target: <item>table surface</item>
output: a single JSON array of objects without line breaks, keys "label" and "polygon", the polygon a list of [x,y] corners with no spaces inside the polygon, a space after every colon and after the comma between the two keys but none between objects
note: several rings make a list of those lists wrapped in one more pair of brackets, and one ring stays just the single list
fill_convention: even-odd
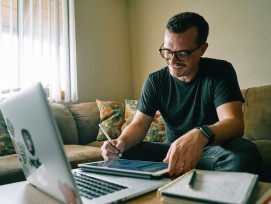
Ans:
[{"label": "table surface", "polygon": [[[17,203],[24,204],[59,204],[59,202],[53,198],[42,192],[24,180],[23,182],[19,182],[0,186],[0,203],[19,204]],[[128,201],[125,203],[134,204],[160,204],[164,203],[156,196],[156,191],[152,191],[152,192],[146,194]],[[254,198],[252,203],[255,203],[270,187],[271,189],[271,183],[269,183],[259,182],[255,192]]]}]

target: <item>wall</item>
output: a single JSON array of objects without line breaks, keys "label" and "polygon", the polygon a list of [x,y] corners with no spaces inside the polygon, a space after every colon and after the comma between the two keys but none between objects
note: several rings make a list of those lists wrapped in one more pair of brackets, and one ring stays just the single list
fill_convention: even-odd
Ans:
[{"label": "wall", "polygon": [[127,0],[75,0],[76,41],[77,45],[78,92],[79,102],[93,101],[97,98],[103,100],[122,100],[125,98],[132,98],[132,75],[130,53],[129,25]]},{"label": "wall", "polygon": [[78,79],[79,101],[92,101],[96,98],[107,100],[122,100],[126,98],[138,98],[142,85],[148,74],[166,65],[165,61],[161,58],[158,50],[163,41],[164,31],[168,19],[174,14],[185,11],[193,11],[202,14],[210,24],[210,34],[208,40],[209,46],[204,56],[228,60],[235,66],[241,88],[271,84],[271,48],[271,25],[268,21],[271,17],[271,0],[229,0],[225,1],[211,0],[140,0],[75,0]]},{"label": "wall", "polygon": [[166,65],[165,61],[161,58],[158,50],[163,41],[164,31],[167,22],[170,17],[177,13],[187,11],[192,11],[197,12],[204,16],[208,22],[210,27],[210,32],[208,40],[209,46],[204,56],[228,60],[232,63],[236,70],[239,82],[241,88],[271,84],[271,25],[269,21],[271,18],[271,0],[261,0],[257,1],[253,0],[229,0],[225,1],[211,0],[166,0],[129,0],[130,31],[131,31],[131,48],[132,57],[134,97],[137,98],[140,93],[142,85],[148,74]]}]

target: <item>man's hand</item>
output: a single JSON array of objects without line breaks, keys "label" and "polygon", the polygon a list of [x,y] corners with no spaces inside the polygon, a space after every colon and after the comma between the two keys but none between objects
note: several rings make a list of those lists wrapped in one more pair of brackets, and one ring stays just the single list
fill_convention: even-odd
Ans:
[{"label": "man's hand", "polygon": [[171,176],[173,175],[178,176],[192,169],[196,166],[202,155],[203,150],[205,145],[208,143],[208,139],[201,135],[202,133],[197,129],[193,129],[172,143],[164,161],[165,162],[169,164],[169,175]]},{"label": "man's hand", "polygon": [[116,143],[115,144],[115,147],[113,146],[112,145],[109,141],[105,141],[101,148],[102,152],[102,155],[105,161],[113,160],[118,159],[120,158],[119,153],[119,149],[121,153],[122,151],[123,153],[124,147],[125,145],[123,140],[116,140],[112,142]]}]

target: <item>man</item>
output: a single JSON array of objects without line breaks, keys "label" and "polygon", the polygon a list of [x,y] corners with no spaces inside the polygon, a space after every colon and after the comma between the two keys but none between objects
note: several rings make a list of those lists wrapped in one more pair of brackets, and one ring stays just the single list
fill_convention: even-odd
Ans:
[{"label": "man", "polygon": [[[177,176],[186,172],[193,168],[222,171],[244,171],[257,173],[261,158],[255,145],[251,142],[242,138],[244,131],[244,124],[242,112],[242,104],[244,100],[241,94],[235,71],[231,64],[225,61],[207,58],[202,58],[208,46],[207,41],[209,26],[203,17],[195,13],[186,12],[178,14],[172,17],[167,24],[164,37],[164,42],[159,50],[162,56],[166,61],[168,66],[151,74],[145,82],[142,91],[137,107],[137,111],[133,121],[115,142],[115,148],[107,142],[101,147],[104,160],[117,159],[119,149],[123,154],[123,158],[146,160],[163,161],[169,164],[169,174]],[[166,143],[158,143],[142,142],[157,110],[161,112],[166,125]]]}]

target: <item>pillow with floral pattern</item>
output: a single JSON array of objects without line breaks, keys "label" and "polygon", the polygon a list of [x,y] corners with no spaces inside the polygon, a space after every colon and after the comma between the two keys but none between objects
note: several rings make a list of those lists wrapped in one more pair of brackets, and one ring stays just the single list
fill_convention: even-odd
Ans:
[{"label": "pillow with floral pattern", "polygon": [[[163,142],[165,139],[165,126],[164,121],[159,111],[157,111],[152,122],[150,127],[144,139],[145,141],[158,142]],[[125,102],[125,122],[122,127],[122,131],[131,123],[135,115],[137,109],[136,108],[138,101],[136,100],[132,100],[126,99]]]},{"label": "pillow with floral pattern", "polygon": [[7,128],[2,114],[0,110],[0,156],[2,156],[11,154],[15,154],[16,152],[12,142],[12,140],[7,130]]},{"label": "pillow with floral pattern", "polygon": [[[125,121],[124,119],[124,115],[125,105],[123,102],[113,101],[104,101],[97,99],[96,98],[96,102],[100,112],[100,121],[103,126],[112,139],[114,139],[120,136],[121,132],[121,128]],[[97,138],[98,141],[102,141],[107,140],[105,136],[99,128],[99,130]]]}]

